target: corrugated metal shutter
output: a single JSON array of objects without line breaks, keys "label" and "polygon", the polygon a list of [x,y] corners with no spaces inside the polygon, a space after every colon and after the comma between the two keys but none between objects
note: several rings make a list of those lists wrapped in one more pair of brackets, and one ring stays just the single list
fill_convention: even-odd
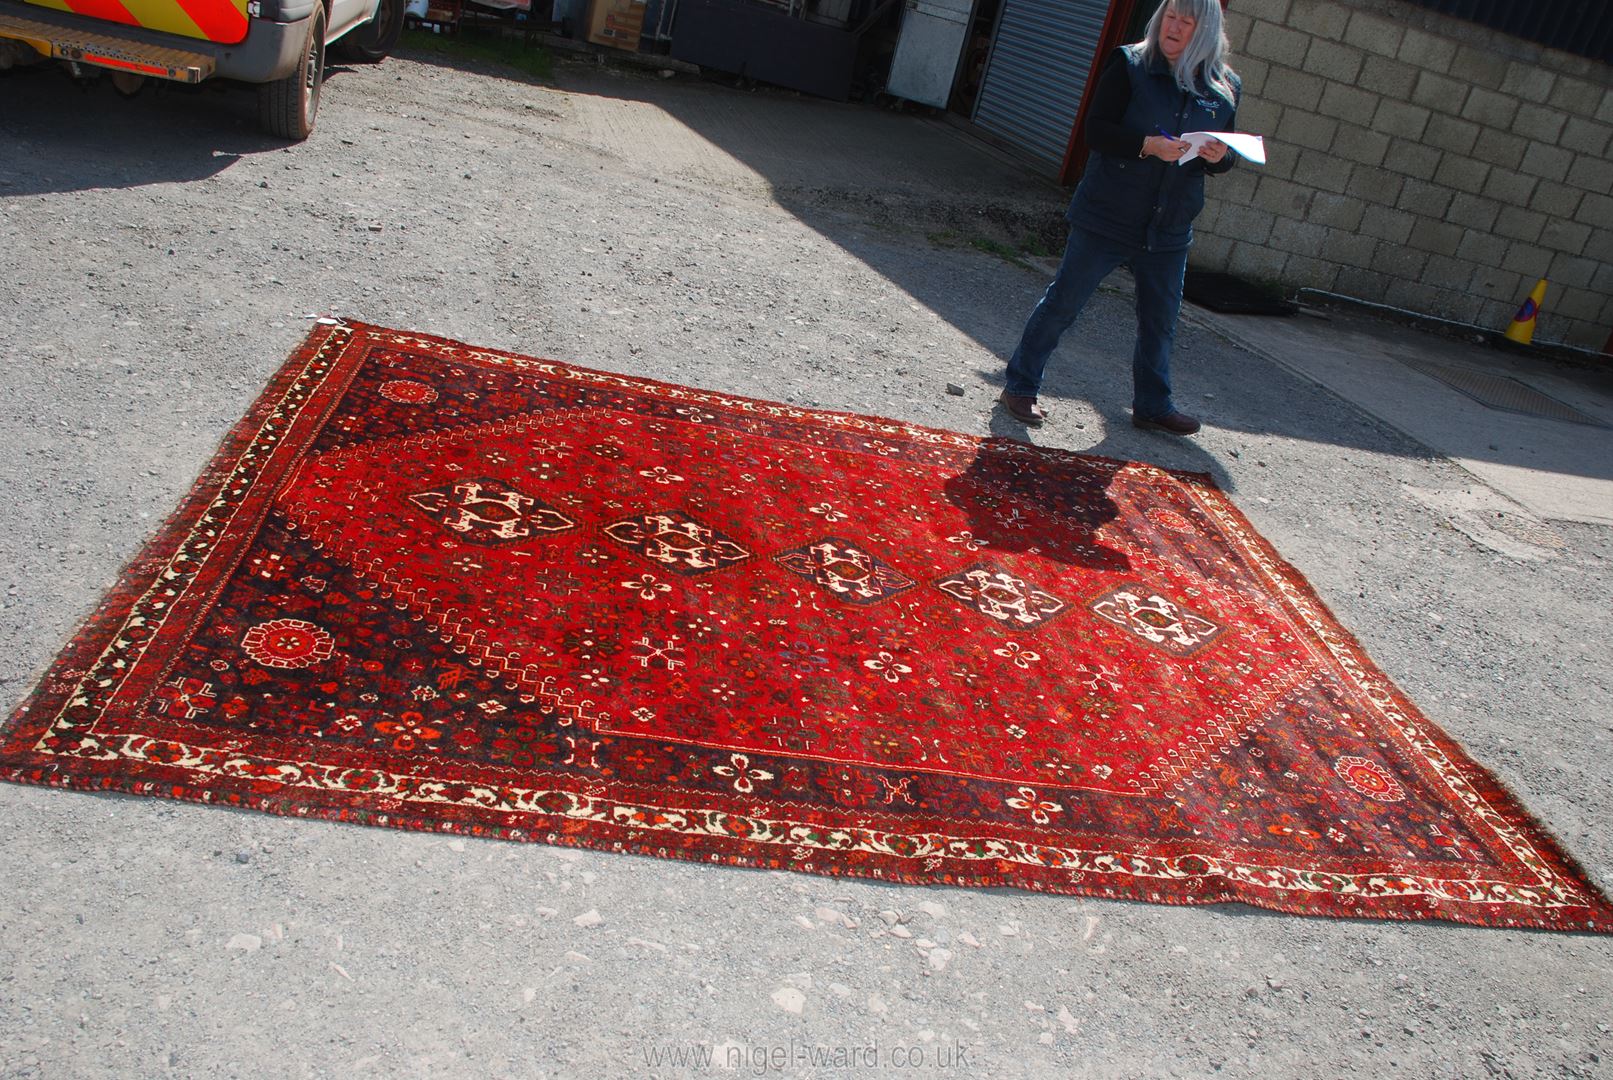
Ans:
[{"label": "corrugated metal shutter", "polygon": [[1056,169],[1062,164],[1111,0],[1005,0],[973,120],[982,128]]}]

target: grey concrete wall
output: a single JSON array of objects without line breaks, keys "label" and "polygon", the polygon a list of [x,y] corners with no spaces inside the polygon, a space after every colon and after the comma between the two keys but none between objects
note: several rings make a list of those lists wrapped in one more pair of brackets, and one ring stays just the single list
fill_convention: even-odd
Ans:
[{"label": "grey concrete wall", "polygon": [[1198,223],[1193,265],[1340,294],[1487,327],[1504,328],[1538,277],[1551,281],[1536,340],[1600,349],[1613,326],[1613,67],[1546,48],[1397,0],[1229,0],[1226,24],[1245,92],[1237,126],[1267,136],[1268,165],[1242,168],[1209,183],[1209,202]]}]

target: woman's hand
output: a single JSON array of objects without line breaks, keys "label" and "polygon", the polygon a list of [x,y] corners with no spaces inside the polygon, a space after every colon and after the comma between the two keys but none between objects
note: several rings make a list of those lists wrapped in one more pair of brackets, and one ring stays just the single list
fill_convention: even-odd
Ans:
[{"label": "woman's hand", "polygon": [[1199,155],[1207,164],[1214,164],[1220,162],[1224,157],[1228,149],[1227,145],[1219,140],[1211,139],[1200,148]]},{"label": "woman's hand", "polygon": [[1152,156],[1171,163],[1178,161],[1191,148],[1191,144],[1183,140],[1172,139],[1164,136],[1147,136],[1143,141],[1142,156]]}]

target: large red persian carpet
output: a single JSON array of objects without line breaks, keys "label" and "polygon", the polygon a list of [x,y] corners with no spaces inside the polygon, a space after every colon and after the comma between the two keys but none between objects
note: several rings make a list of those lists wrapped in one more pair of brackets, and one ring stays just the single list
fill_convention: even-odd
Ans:
[{"label": "large red persian carpet", "polygon": [[220,803],[287,814],[899,881],[985,885],[1183,903],[1237,900],[1283,911],[1607,931],[1613,908],[1516,801],[1410,704],[1208,478],[1022,444],[734,397],[355,324],[318,327],[229,437],[195,488],[0,734],[0,777]]}]

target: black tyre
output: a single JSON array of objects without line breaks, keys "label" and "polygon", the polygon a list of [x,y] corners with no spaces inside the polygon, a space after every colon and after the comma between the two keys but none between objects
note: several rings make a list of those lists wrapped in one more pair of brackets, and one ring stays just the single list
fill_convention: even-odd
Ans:
[{"label": "black tyre", "polygon": [[325,14],[322,6],[317,6],[307,23],[307,32],[300,62],[293,72],[280,80],[259,86],[260,123],[270,134],[295,141],[306,139],[314,127],[325,69]]},{"label": "black tyre", "polygon": [[333,47],[342,59],[359,63],[376,63],[386,58],[395,50],[401,38],[407,6],[406,0],[381,0],[374,19],[345,34]]}]

